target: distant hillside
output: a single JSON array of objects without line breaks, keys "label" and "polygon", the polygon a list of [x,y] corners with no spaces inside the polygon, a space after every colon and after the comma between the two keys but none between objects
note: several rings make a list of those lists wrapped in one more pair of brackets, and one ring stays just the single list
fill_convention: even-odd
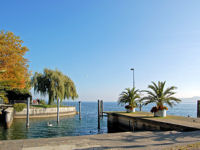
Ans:
[{"label": "distant hillside", "polygon": [[179,98],[183,101],[181,102],[195,102],[196,104],[197,100],[200,100],[200,96],[193,96],[195,97],[187,98]]}]

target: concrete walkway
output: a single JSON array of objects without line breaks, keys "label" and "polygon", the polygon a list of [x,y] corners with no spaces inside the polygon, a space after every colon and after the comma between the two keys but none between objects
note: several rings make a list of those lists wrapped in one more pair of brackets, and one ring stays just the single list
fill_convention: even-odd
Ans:
[{"label": "concrete walkway", "polygon": [[200,142],[200,131],[188,132],[166,131],[168,132],[150,132],[144,131],[146,132],[125,132],[121,133],[103,134],[96,135],[80,136],[63,137],[55,138],[28,139],[22,140],[10,140],[0,141],[0,150],[69,150],[73,149],[77,150],[98,149],[107,149],[105,150],[112,149],[149,149],[157,149],[155,150],[164,149],[169,149],[174,146],[190,144],[196,142]]},{"label": "concrete walkway", "polygon": [[[116,113],[121,115],[135,118],[139,118],[152,121],[156,122],[160,122],[173,125],[177,125],[186,127],[191,128],[193,128],[197,130],[200,130],[200,118],[185,117],[181,116],[167,115],[167,117],[153,117],[153,114],[148,112],[142,112],[126,113],[117,113],[116,111]],[[113,113],[112,111],[111,113]]]}]

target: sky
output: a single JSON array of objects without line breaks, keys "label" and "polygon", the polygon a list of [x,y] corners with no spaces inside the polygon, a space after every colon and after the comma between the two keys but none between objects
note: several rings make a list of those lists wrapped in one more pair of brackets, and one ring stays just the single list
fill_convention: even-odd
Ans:
[{"label": "sky", "polygon": [[29,50],[25,57],[29,60],[30,69],[32,73],[37,72],[42,72],[44,68],[57,69],[61,71],[72,79],[76,85],[79,96],[78,100],[87,101],[95,101],[98,99],[102,99],[106,101],[116,101],[123,90],[128,87],[132,88],[133,77],[133,73],[129,68],[135,68],[135,85],[137,89],[146,90],[151,81],[166,81],[167,86],[176,86],[178,87],[176,96],[180,98],[198,96],[200,95],[200,18],[199,0],[121,0],[57,0],[8,0],[0,2],[1,6],[0,13],[0,30],[10,31],[21,38],[24,42],[24,46],[28,46]]}]

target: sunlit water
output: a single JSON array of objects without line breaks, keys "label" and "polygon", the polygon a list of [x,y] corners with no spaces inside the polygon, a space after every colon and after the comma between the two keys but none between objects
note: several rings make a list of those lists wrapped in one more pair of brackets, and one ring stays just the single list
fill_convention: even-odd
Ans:
[{"label": "sunlit water", "polygon": [[[98,132],[97,125],[97,103],[95,102],[82,102],[82,110],[81,114],[82,118],[80,121],[78,115],[74,116],[66,117],[62,117],[60,118],[60,122],[58,125],[56,122],[56,117],[52,118],[32,119],[30,119],[30,128],[26,130],[26,120],[24,119],[15,119],[10,129],[4,129],[1,125],[0,128],[0,140],[17,139],[42,138],[53,137],[70,136],[85,135],[96,134],[107,133],[107,117],[103,117],[101,121],[101,128]],[[186,116],[196,117],[197,112],[196,107],[197,109],[196,103],[181,103],[172,108],[169,108],[167,114],[175,115]],[[117,103],[113,102],[104,102],[104,111],[125,111],[124,107],[117,105]],[[145,111],[149,112],[152,106],[153,105],[149,105],[144,107],[143,106],[143,111]],[[67,102],[67,105],[79,107],[77,102]],[[51,127],[47,126],[48,121],[49,122],[54,125]],[[66,105],[66,103],[63,104]]]}]

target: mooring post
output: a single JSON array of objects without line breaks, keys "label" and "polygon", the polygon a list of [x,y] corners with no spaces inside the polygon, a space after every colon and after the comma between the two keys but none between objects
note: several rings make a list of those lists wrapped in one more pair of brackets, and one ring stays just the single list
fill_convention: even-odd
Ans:
[{"label": "mooring post", "polygon": [[198,100],[197,103],[197,117],[200,118],[200,100]]},{"label": "mooring post", "polygon": [[57,123],[59,123],[59,112],[60,100],[58,98],[57,103]]},{"label": "mooring post", "polygon": [[99,109],[98,113],[100,118],[101,118],[101,100],[99,100],[99,106],[98,104]]},{"label": "mooring post", "polygon": [[26,123],[26,127],[29,128],[29,116],[30,102],[30,97],[28,97],[27,102],[27,112]]},{"label": "mooring post", "polygon": [[79,101],[79,120],[81,120],[81,101]]},{"label": "mooring post", "polygon": [[98,129],[100,129],[100,100],[98,100]]},{"label": "mooring post", "polygon": [[101,117],[103,117],[103,100],[101,100]]}]

